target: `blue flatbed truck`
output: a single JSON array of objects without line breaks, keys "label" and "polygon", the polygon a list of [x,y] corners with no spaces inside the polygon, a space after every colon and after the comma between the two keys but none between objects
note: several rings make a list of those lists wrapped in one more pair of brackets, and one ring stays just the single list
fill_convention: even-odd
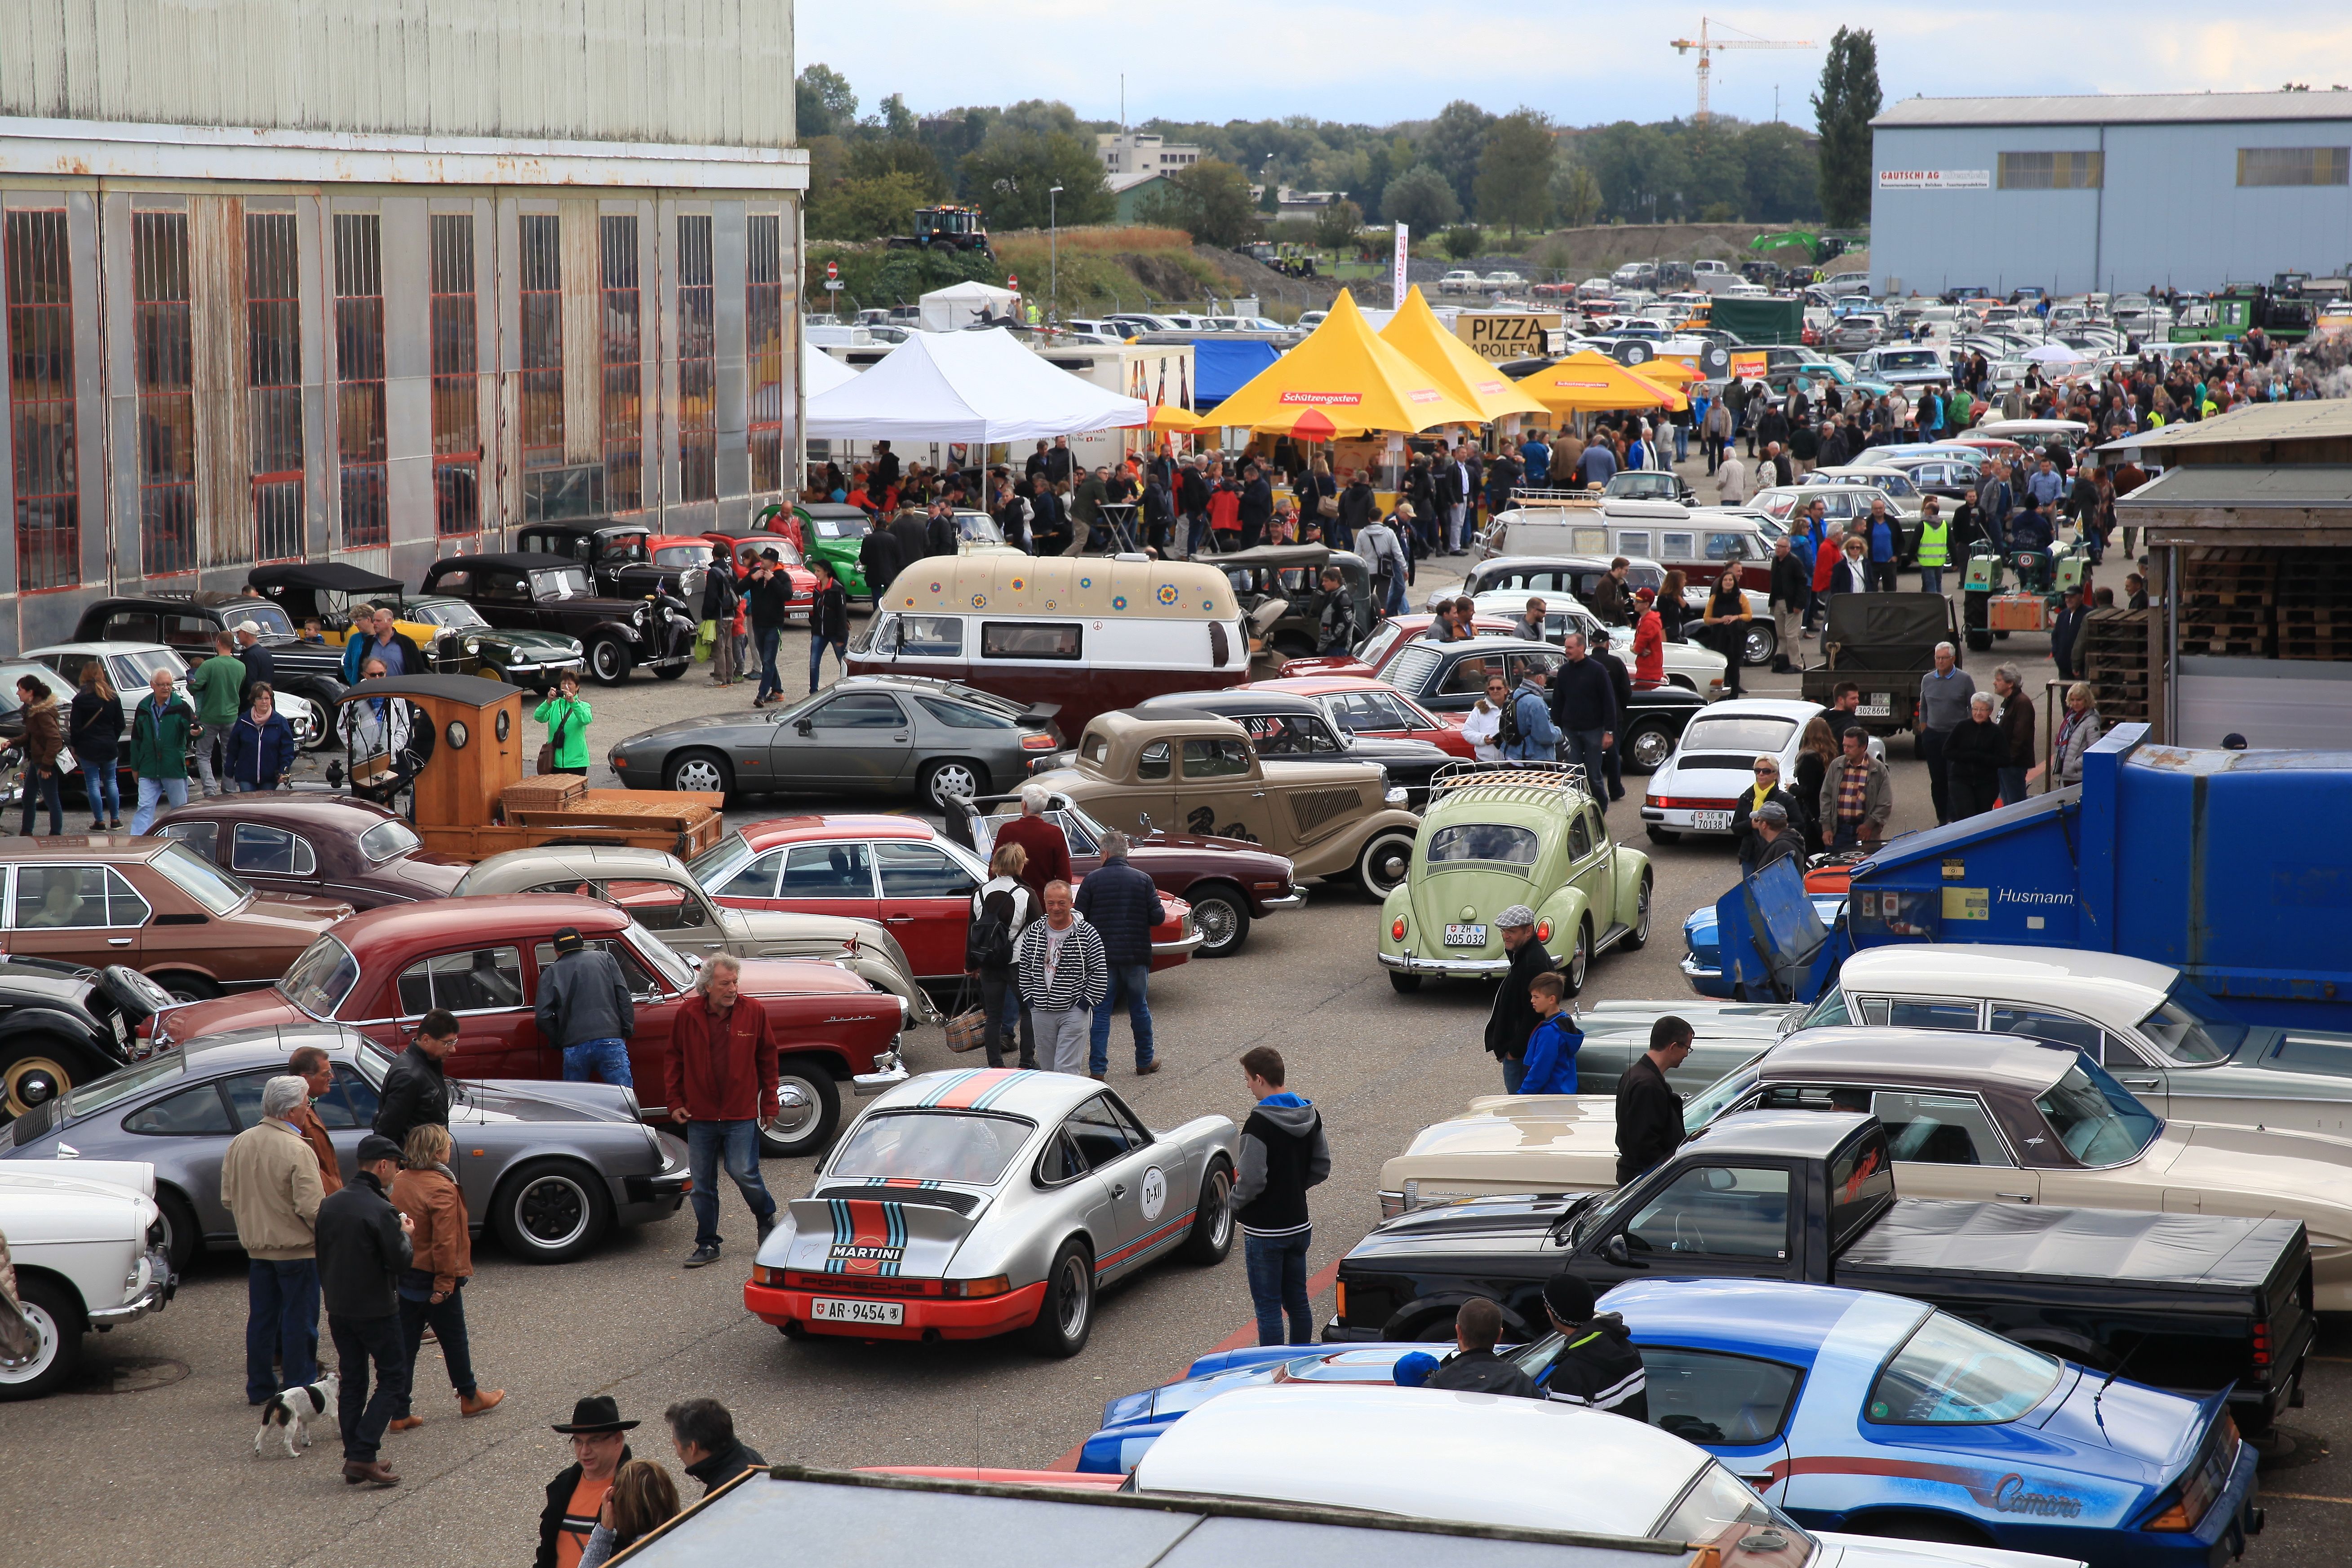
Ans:
[{"label": "blue flatbed truck", "polygon": [[1815,1000],[1851,950],[1900,942],[1979,942],[2107,951],[2175,967],[2251,1023],[2352,1031],[2352,752],[2195,750],[2150,743],[2147,725],[2118,725],[2086,753],[2082,784],[1891,842],[1853,869],[1846,915],[1824,927],[1804,894],[1795,865],[1783,860],[1732,889],[1717,904],[1724,964],[1735,995],[1756,1000]]}]

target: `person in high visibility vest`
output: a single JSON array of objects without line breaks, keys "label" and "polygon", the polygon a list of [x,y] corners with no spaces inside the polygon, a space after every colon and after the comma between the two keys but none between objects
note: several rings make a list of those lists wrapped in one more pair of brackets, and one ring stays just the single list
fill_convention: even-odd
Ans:
[{"label": "person in high visibility vest", "polygon": [[1921,575],[1921,590],[1927,592],[1941,594],[1943,569],[1948,563],[1948,522],[1940,512],[1940,497],[1931,495],[1923,498],[1921,513],[1921,530],[1917,544],[1916,562]]}]

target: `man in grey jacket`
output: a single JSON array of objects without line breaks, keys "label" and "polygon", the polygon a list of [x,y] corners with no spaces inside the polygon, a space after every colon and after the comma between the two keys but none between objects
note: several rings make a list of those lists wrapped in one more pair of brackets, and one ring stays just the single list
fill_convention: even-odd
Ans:
[{"label": "man in grey jacket", "polygon": [[1016,946],[1020,993],[1032,1015],[1041,1069],[1085,1076],[1093,1011],[1107,997],[1110,978],[1103,942],[1095,927],[1076,914],[1073,891],[1066,881],[1049,882],[1042,894],[1045,916],[1025,927]]},{"label": "man in grey jacket", "polygon": [[578,928],[566,926],[554,933],[555,963],[541,973],[535,1012],[541,1038],[562,1051],[564,1079],[568,1082],[601,1082],[633,1088],[627,1045],[634,1031],[634,1006],[627,982],[617,960],[604,949],[589,947]]}]

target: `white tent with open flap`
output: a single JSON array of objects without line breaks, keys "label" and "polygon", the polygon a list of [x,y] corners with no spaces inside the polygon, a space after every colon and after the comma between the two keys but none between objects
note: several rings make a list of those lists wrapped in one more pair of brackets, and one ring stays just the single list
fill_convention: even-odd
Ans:
[{"label": "white tent with open flap", "polygon": [[1012,320],[1018,296],[1017,291],[976,281],[968,281],[924,293],[919,299],[922,327],[927,330],[941,332],[957,330],[985,320]]},{"label": "white tent with open flap", "polygon": [[813,399],[856,379],[858,372],[818,348],[803,342],[802,353],[802,386],[803,399]]},{"label": "white tent with open flap", "polygon": [[1150,411],[1140,400],[1115,394],[1045,361],[1003,329],[946,333],[916,332],[850,382],[808,401],[805,434],[814,439],[925,441],[997,444],[1038,440],[1145,424]]}]

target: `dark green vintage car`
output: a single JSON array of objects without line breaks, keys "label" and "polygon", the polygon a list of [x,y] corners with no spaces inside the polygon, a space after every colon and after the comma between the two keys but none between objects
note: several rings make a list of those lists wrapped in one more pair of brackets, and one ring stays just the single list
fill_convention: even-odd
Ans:
[{"label": "dark green vintage car", "polygon": [[340,561],[258,566],[248,573],[248,587],[283,608],[298,632],[307,618],[319,619],[325,640],[340,653],[348,638],[353,615],[383,603],[394,606],[396,628],[424,650],[435,673],[478,674],[541,690],[551,688],[562,672],[583,670],[583,653],[579,638],[541,630],[495,627],[467,601],[446,594],[412,595],[401,582]]}]

